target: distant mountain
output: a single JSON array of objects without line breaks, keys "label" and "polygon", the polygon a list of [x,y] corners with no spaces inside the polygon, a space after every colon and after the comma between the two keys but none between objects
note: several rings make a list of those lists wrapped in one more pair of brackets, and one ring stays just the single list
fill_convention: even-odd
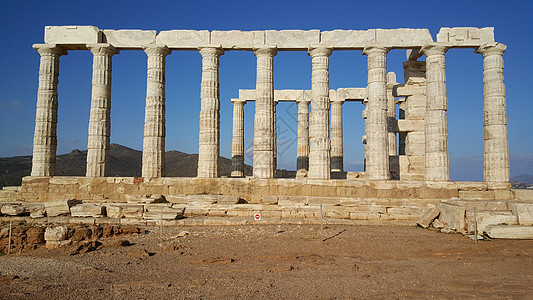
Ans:
[{"label": "distant mountain", "polygon": [[533,175],[526,174],[522,174],[522,175],[515,176],[510,178],[510,181],[513,182],[531,184],[533,184]]},{"label": "distant mountain", "polygon": [[[142,151],[135,150],[118,144],[111,144],[110,151],[109,176],[126,177],[137,177],[141,176],[142,161]],[[17,157],[0,158],[0,187],[7,186],[15,186],[21,184],[22,177],[31,175],[32,156],[19,156]],[[167,151],[165,156],[166,160],[166,176],[171,177],[195,177],[197,173],[198,154],[189,154],[177,151]],[[60,176],[85,176],[86,166],[87,150],[81,150],[76,149],[69,153],[57,156],[56,161],[56,173]],[[229,176],[231,173],[231,159],[220,157],[218,161],[221,176]],[[252,166],[245,165],[245,172],[248,176],[252,174]]]}]

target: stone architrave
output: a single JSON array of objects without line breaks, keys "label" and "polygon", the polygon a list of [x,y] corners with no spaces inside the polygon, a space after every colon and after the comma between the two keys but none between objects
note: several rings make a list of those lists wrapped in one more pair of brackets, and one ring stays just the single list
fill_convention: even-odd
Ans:
[{"label": "stone architrave", "polygon": [[509,151],[507,135],[507,126],[506,103],[505,89],[503,71],[504,64],[502,56],[507,47],[503,44],[499,43],[484,44],[475,51],[482,54],[484,58],[484,74],[484,110],[483,115],[484,137],[484,181],[493,182],[509,182],[510,178],[510,172]]},{"label": "stone architrave", "polygon": [[148,45],[143,48],[148,57],[147,60],[147,87],[145,115],[142,167],[142,177],[150,178],[161,177],[165,176],[165,59],[171,51],[164,45]]},{"label": "stone architrave", "polygon": [[312,79],[311,102],[311,109],[309,125],[310,146],[309,159],[309,177],[319,179],[329,179],[331,176],[331,147],[329,135],[329,111],[330,107],[329,90],[329,56],[332,52],[332,48],[323,46],[309,47],[308,53],[312,58]]},{"label": "stone architrave", "polygon": [[31,176],[55,176],[57,139],[57,122],[58,94],[57,90],[59,71],[59,59],[61,55],[67,55],[67,51],[60,47],[54,44],[36,44],[32,46],[40,53],[39,85],[38,90],[33,150],[32,167]]},{"label": "stone architrave", "polygon": [[220,148],[220,110],[219,87],[219,57],[225,52],[218,46],[212,46],[200,47],[200,53],[202,56],[202,71],[201,94],[200,128],[199,139],[198,171],[197,176],[203,178],[215,178],[219,176],[218,167],[218,160]]},{"label": "stone architrave", "polygon": [[425,165],[426,171],[425,180],[432,181],[449,181],[449,163],[447,133],[447,116],[446,118],[447,104],[446,77],[445,72],[445,54],[449,48],[449,45],[444,43],[431,43],[423,46],[421,50],[426,56],[427,101],[425,119]]},{"label": "stone architrave", "polygon": [[298,117],[297,140],[297,174],[306,173],[309,168],[309,101],[306,99],[301,99],[296,101],[298,108]]},{"label": "stone architrave", "polygon": [[102,177],[107,176],[109,159],[110,139],[111,80],[112,64],[112,56],[119,53],[112,45],[104,43],[86,45],[93,54],[92,96],[91,101],[90,117],[88,133],[88,145],[86,177]]},{"label": "stone architrave", "polygon": [[275,170],[275,157],[274,153],[275,149],[275,131],[274,127],[275,123],[274,103],[273,66],[273,57],[277,54],[277,50],[275,46],[262,46],[254,49],[254,53],[257,58],[257,75],[255,105],[254,136],[253,169],[253,176],[257,178],[273,178]]},{"label": "stone architrave", "polygon": [[232,168],[231,177],[244,177],[244,106],[246,102],[245,100],[236,99],[232,99],[233,107],[233,128],[232,151]]},{"label": "stone architrave", "polygon": [[331,172],[343,172],[343,138],[342,115],[342,106],[344,102],[338,99],[334,99],[336,100],[331,102]]},{"label": "stone architrave", "polygon": [[390,48],[380,45],[366,46],[362,53],[368,56],[368,102],[366,106],[367,112],[367,118],[365,123],[366,137],[365,158],[366,156],[366,177],[371,180],[386,180],[390,179],[389,163],[387,109],[387,87],[386,56]]}]

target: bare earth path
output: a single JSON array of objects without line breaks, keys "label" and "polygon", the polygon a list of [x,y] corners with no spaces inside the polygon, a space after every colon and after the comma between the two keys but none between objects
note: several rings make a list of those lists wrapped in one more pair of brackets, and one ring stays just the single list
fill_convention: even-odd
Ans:
[{"label": "bare earth path", "polygon": [[[506,240],[481,241],[477,244],[461,235],[440,233],[413,227],[355,226],[328,226],[321,234],[319,226],[270,225],[266,226],[164,228],[164,248],[159,245],[160,232],[158,227],[147,228],[151,233],[145,235],[125,236],[134,245],[126,247],[113,246],[119,238],[103,240],[103,247],[96,251],[70,256],[75,246],[54,250],[39,249],[0,257],[0,299],[197,299],[254,298],[327,299],[364,298],[372,299],[423,298],[533,299],[533,240],[518,241]],[[177,233],[189,230],[189,235],[177,238]]]}]

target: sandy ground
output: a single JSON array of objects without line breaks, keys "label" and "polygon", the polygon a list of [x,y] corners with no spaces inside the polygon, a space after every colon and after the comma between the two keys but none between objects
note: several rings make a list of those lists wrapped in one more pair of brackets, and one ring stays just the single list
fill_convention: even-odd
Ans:
[{"label": "sandy ground", "polygon": [[[328,226],[321,231],[319,226],[274,225],[268,226],[163,228],[164,244],[160,244],[160,228],[145,228],[151,233],[118,237],[100,240],[104,244],[96,251],[72,255],[75,245],[55,250],[40,249],[0,256],[0,299],[220,299],[235,298],[344,299],[348,298],[369,299],[427,298],[448,299],[456,298],[533,299],[533,240],[495,240],[475,242],[458,234],[446,234],[414,227],[350,226]],[[126,239],[134,244],[130,246],[117,246],[117,240]],[[176,237],[183,230],[191,233],[183,237]]]}]

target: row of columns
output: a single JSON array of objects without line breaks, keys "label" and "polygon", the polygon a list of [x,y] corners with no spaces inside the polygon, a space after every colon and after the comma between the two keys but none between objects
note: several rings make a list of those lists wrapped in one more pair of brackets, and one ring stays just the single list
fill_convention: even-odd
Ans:
[{"label": "row of columns", "polygon": [[[329,57],[333,48],[319,46],[309,48],[309,54],[312,58],[311,114],[308,109],[309,101],[298,102],[298,170],[308,167],[310,178],[330,179],[331,170],[342,171],[342,104],[332,103],[332,137],[329,136]],[[509,159],[507,137],[502,55],[507,47],[498,43],[481,46],[476,51],[484,56],[484,181],[509,181]],[[373,45],[365,48],[362,53],[368,56],[368,88],[367,119],[365,125],[366,137],[366,177],[372,180],[390,180],[389,157],[395,145],[389,139],[390,100],[387,96],[386,56],[390,48],[380,45]],[[444,54],[451,47],[443,43],[431,43],[420,50],[426,55],[427,71],[426,142],[426,180],[444,181],[449,180],[449,167],[446,118],[447,104]],[[59,57],[68,53],[56,44],[33,45],[41,55],[34,141],[32,176],[54,176],[57,142],[57,90],[59,67]],[[93,74],[86,177],[107,176],[109,160],[110,130],[111,58],[119,52],[111,44],[93,44],[87,46],[93,54]],[[148,57],[147,70],[147,88],[143,152],[142,177],[164,177],[165,103],[165,57],[171,52],[165,45],[151,45],[143,48]],[[276,47],[263,46],[254,50],[257,60],[256,103],[254,145],[254,178],[273,178],[276,166],[275,123],[275,110],[273,76],[273,59],[277,52]],[[218,46],[209,45],[200,48],[202,69],[198,177],[217,177],[220,140],[219,57],[225,52]],[[244,165],[243,140],[236,139],[232,143],[234,167]],[[243,136],[243,102],[234,112],[234,135]],[[244,172],[236,167],[231,175],[242,176]]]}]

